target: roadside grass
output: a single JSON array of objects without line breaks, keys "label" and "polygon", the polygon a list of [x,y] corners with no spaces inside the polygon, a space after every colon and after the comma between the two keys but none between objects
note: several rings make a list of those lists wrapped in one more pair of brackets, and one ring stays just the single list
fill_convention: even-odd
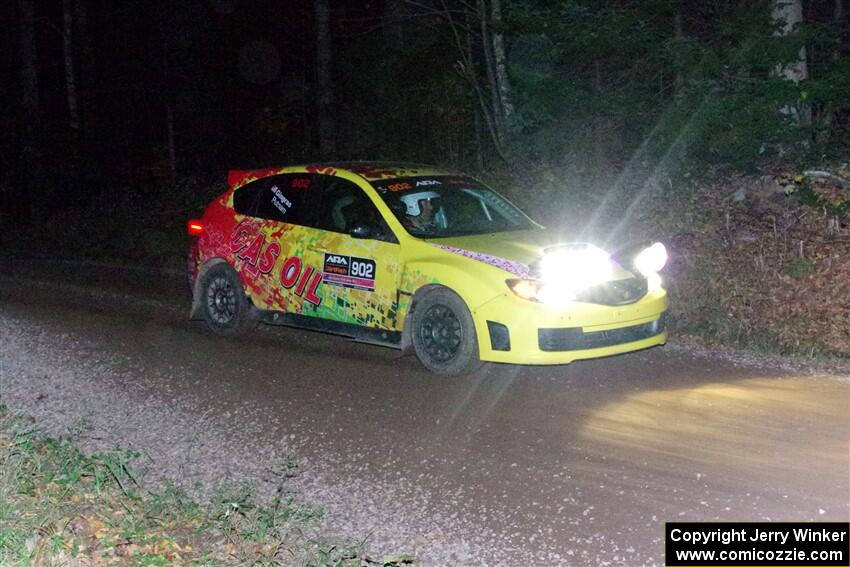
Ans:
[{"label": "roadside grass", "polygon": [[144,490],[135,479],[131,464],[138,454],[131,451],[117,451],[86,456],[68,439],[49,438],[40,433],[36,423],[11,413],[0,404],[0,565],[117,565],[126,566],[207,565],[297,565],[321,567],[357,567],[411,564],[414,560],[406,554],[375,561],[364,553],[364,542],[346,545],[316,536],[315,524],[323,512],[318,508],[299,502],[295,494],[288,490],[286,481],[297,473],[297,466],[290,458],[276,467],[280,481],[276,498],[268,505],[257,505],[250,484],[226,487],[207,505],[200,504],[172,485],[157,493]]}]

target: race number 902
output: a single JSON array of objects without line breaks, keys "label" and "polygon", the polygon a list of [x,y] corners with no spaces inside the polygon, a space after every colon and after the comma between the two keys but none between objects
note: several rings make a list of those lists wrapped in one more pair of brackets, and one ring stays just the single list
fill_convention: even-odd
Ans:
[{"label": "race number 902", "polygon": [[369,279],[375,279],[375,261],[369,259],[351,258],[350,275],[354,277],[359,277]]}]

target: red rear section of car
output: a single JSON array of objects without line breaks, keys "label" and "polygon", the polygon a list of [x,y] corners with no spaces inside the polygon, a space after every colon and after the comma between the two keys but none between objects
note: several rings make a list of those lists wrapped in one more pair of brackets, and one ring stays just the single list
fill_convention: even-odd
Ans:
[{"label": "red rear section of car", "polygon": [[190,219],[187,224],[187,232],[192,239],[188,259],[188,269],[190,284],[193,289],[202,265],[210,259],[217,256],[227,260],[229,256],[228,237],[227,237],[235,224],[234,211],[227,205],[232,189],[231,185],[228,190],[214,200],[206,209],[200,219]]},{"label": "red rear section of car", "polygon": [[231,242],[237,225],[236,214],[229,202],[233,191],[250,181],[278,173],[283,168],[267,168],[255,170],[229,170],[227,178],[228,189],[207,207],[200,219],[191,219],[187,225],[188,234],[192,239],[188,260],[188,269],[190,284],[193,289],[202,266],[214,258],[220,258],[232,264],[232,253]]}]

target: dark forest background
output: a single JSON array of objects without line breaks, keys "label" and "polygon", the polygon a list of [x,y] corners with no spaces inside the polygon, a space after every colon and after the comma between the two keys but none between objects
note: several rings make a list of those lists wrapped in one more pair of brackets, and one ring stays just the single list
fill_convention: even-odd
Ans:
[{"label": "dark forest background", "polygon": [[128,247],[121,226],[132,227],[130,240],[138,242],[140,230],[154,249],[165,228],[178,230],[187,215],[222,190],[226,169],[326,160],[381,159],[435,163],[500,179],[523,206],[545,210],[574,199],[622,202],[647,187],[720,172],[755,171],[773,164],[821,163],[846,157],[850,148],[850,30],[843,0],[780,1],[682,0],[316,0],[312,1],[190,0],[159,2],[136,0],[11,0],[3,4],[2,60],[0,64],[0,222],[43,231],[46,225],[89,234],[88,244],[108,254]]}]

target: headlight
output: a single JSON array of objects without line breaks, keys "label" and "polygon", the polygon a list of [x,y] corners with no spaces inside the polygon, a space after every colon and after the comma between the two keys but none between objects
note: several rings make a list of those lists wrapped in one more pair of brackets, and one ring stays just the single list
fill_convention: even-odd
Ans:
[{"label": "headlight", "polygon": [[535,280],[513,279],[509,279],[505,282],[511,290],[518,296],[523,299],[534,301],[540,301],[538,295],[540,288],[539,283]]},{"label": "headlight", "polygon": [[543,303],[554,306],[565,304],[576,299],[577,292],[610,280],[613,272],[612,261],[606,252],[590,244],[578,244],[556,248],[548,252],[541,258],[537,270],[538,279],[514,279],[506,280],[508,287],[518,296],[524,299]]},{"label": "headlight", "polygon": [[574,291],[597,285],[611,279],[612,275],[612,264],[608,254],[599,248],[591,245],[581,245],[552,251],[546,254],[540,262],[540,272],[541,278],[545,283],[555,285],[559,288]]},{"label": "headlight", "polygon": [[657,274],[666,264],[668,256],[665,246],[661,242],[657,242],[643,250],[635,257],[634,262],[635,268],[648,278],[654,274]]},{"label": "headlight", "polygon": [[514,279],[507,279],[506,283],[513,293],[520,298],[553,306],[557,306],[575,300],[575,295],[571,292],[540,280]]}]

